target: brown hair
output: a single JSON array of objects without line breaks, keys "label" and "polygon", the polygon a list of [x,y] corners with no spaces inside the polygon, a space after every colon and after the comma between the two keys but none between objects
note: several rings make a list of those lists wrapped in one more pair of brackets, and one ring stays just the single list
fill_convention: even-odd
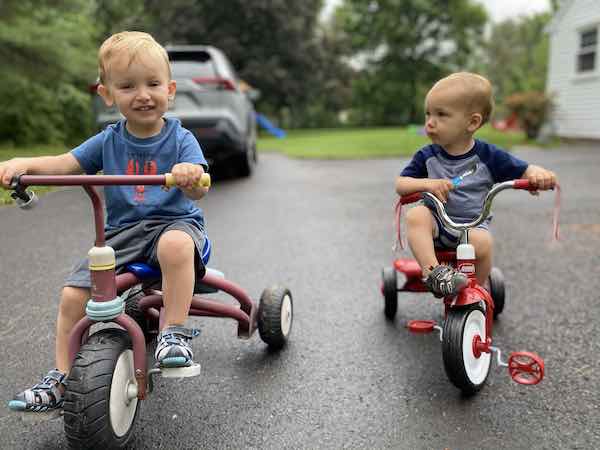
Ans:
[{"label": "brown hair", "polygon": [[98,66],[100,82],[104,84],[107,80],[110,59],[124,50],[127,54],[130,62],[142,53],[145,53],[156,58],[164,61],[168,70],[169,80],[171,77],[171,70],[167,53],[165,49],[148,33],[133,31],[124,31],[113,35],[106,39],[101,46],[98,53]]},{"label": "brown hair", "polygon": [[439,80],[434,86],[440,84],[445,84],[449,82],[455,83],[462,87],[460,94],[462,100],[463,99],[468,111],[482,114],[482,125],[489,121],[494,108],[494,103],[492,91],[492,85],[488,79],[478,74],[467,72],[457,72]]}]

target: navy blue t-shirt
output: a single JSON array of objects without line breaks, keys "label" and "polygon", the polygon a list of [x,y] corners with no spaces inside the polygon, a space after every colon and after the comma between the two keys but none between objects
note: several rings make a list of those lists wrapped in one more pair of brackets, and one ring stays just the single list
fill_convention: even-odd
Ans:
[{"label": "navy blue t-shirt", "polygon": [[[175,164],[184,162],[203,165],[206,171],[207,164],[199,144],[191,132],[182,127],[179,119],[167,118],[163,127],[159,134],[148,138],[138,138],[130,134],[126,129],[126,121],[122,120],[92,137],[71,151],[73,155],[87,174],[95,174],[101,170],[106,175],[157,175],[170,172]],[[175,188],[166,191],[159,186],[106,186],[104,190],[107,213],[106,228],[113,229],[138,222],[143,219],[155,219],[184,220],[192,222],[203,228],[204,222],[202,210],[179,189]]]},{"label": "navy blue t-shirt", "polygon": [[464,223],[475,219],[481,212],[485,197],[494,184],[501,182],[520,178],[528,167],[528,163],[493,145],[476,139],[473,148],[467,153],[457,156],[450,155],[440,146],[436,144],[427,145],[418,151],[399,175],[415,178],[452,179],[468,173],[454,189],[450,191],[446,205],[446,211],[453,220]]}]

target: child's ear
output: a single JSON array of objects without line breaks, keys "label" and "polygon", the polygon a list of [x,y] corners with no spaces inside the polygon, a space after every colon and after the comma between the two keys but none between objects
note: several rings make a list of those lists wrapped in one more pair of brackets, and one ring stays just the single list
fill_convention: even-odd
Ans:
[{"label": "child's ear", "polygon": [[176,81],[174,80],[170,80],[168,84],[168,96],[169,100],[173,100],[176,92]]},{"label": "child's ear", "polygon": [[468,124],[468,128],[469,132],[473,133],[480,128],[483,124],[483,116],[479,113],[475,113],[471,114],[470,119]]},{"label": "child's ear", "polygon": [[97,90],[98,93],[102,98],[107,107],[111,107],[114,103],[114,99],[113,99],[109,89],[104,85],[103,84],[99,84]]}]

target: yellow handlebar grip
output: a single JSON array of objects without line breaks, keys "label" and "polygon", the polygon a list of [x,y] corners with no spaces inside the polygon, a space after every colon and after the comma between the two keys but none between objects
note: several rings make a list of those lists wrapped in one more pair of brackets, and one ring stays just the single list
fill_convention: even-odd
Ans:
[{"label": "yellow handlebar grip", "polygon": [[170,173],[166,173],[165,176],[165,186],[168,187],[172,187],[175,185],[175,181],[173,175]]},{"label": "yellow handlebar grip", "polygon": [[211,179],[210,174],[206,173],[203,173],[199,182],[198,185],[201,186],[205,187],[210,188],[211,184]]},{"label": "yellow handlebar grip", "polygon": [[[206,173],[203,173],[200,180],[199,181],[196,185],[195,187],[199,187],[201,186],[210,188],[211,184],[211,179],[210,174]],[[170,187],[176,186],[175,185],[175,180],[172,174],[170,173],[166,173],[165,176],[165,186]]]}]

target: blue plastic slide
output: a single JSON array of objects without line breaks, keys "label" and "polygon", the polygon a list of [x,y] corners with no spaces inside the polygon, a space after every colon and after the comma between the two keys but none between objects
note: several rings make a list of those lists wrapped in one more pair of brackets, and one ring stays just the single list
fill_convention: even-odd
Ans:
[{"label": "blue plastic slide", "polygon": [[285,131],[279,128],[274,125],[263,115],[259,113],[256,113],[256,119],[258,125],[266,130],[271,134],[278,138],[285,138],[286,136]]}]

